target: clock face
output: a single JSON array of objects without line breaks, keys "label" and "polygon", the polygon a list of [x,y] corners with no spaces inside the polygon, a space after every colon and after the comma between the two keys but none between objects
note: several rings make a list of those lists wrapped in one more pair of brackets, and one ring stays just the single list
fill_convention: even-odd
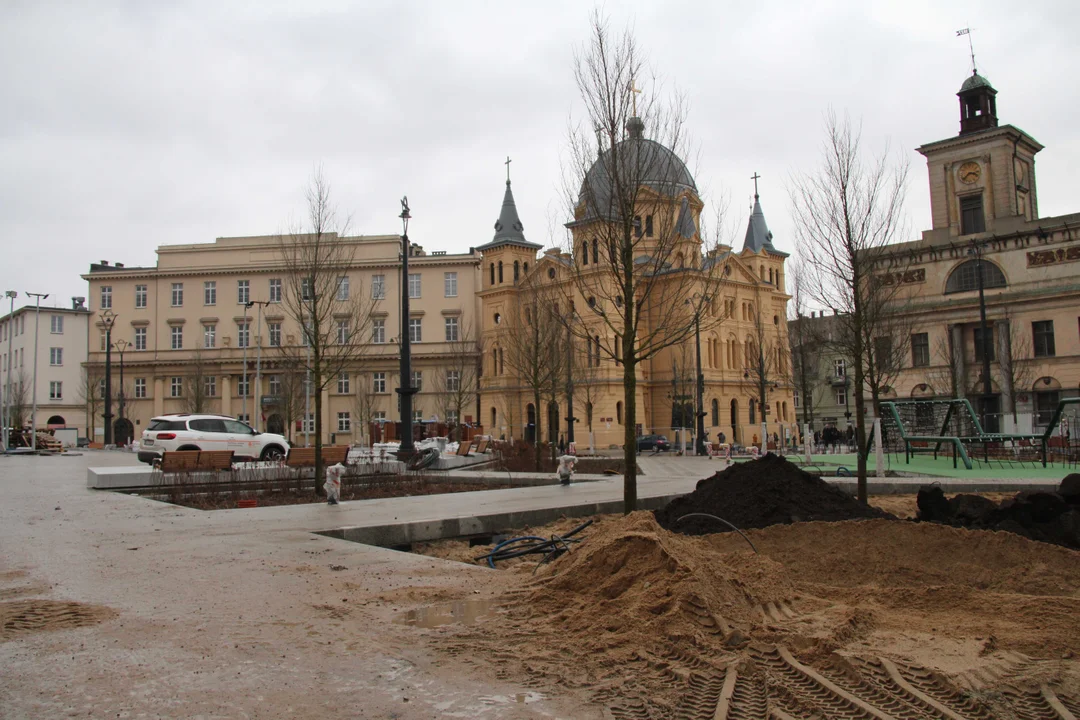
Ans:
[{"label": "clock face", "polygon": [[968,184],[976,182],[979,178],[981,174],[981,170],[980,165],[972,160],[961,165],[958,174],[961,181]]}]

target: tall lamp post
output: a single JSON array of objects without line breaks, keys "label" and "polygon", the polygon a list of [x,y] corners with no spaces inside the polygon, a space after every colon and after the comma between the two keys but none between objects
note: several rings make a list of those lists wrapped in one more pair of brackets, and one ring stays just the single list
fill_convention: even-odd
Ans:
[{"label": "tall lamp post", "polygon": [[40,320],[40,301],[48,297],[48,294],[26,292],[27,296],[34,297],[36,302],[35,317],[34,365],[33,371],[32,390],[32,410],[30,427],[32,442],[32,449],[36,451],[36,422],[37,400],[37,379]]},{"label": "tall lamp post", "polygon": [[12,353],[12,344],[14,313],[14,301],[17,297],[17,291],[10,290],[5,292],[5,296],[10,300],[10,309],[7,327],[8,342],[7,365],[7,372],[4,399],[3,442],[5,451],[10,449],[10,430],[12,423],[11,413],[12,409],[11,396],[12,389],[11,380],[11,369],[13,364]]},{"label": "tall lamp post", "polygon": [[117,316],[110,308],[105,310],[101,315],[101,319],[106,331],[106,347],[104,412],[103,416],[104,426],[104,445],[107,447],[113,444],[111,377],[111,332]]},{"label": "tall lamp post", "polygon": [[984,433],[988,431],[988,421],[991,402],[993,398],[990,369],[990,352],[993,344],[989,338],[986,314],[986,306],[984,292],[984,272],[982,248],[972,239],[968,252],[968,256],[974,256],[977,262],[977,282],[980,316],[980,331],[982,346],[982,377],[983,395],[981,405],[981,420]]},{"label": "tall lamp post", "polygon": [[119,399],[119,419],[123,420],[125,417],[124,372],[124,352],[133,344],[123,339],[119,339],[114,345],[120,356],[120,364],[119,391],[118,395]]},{"label": "tall lamp post", "polygon": [[695,455],[705,455],[704,428],[704,419],[706,415],[704,408],[704,378],[702,366],[700,338],[700,315],[703,307],[707,306],[712,299],[708,296],[700,296],[696,293],[692,298],[687,300],[687,304],[693,305],[692,300],[700,300],[702,304],[695,308],[694,318],[695,330],[696,364],[696,420],[695,429],[696,433],[695,450]]},{"label": "tall lamp post", "polygon": [[[262,411],[261,384],[261,320],[262,308],[269,305],[270,301],[250,301],[245,304],[245,322],[246,320],[246,310],[255,305],[258,305],[257,334],[256,332],[257,348],[256,375],[256,387],[255,400],[256,404],[255,415],[256,420],[254,428],[258,433],[259,429],[259,421]],[[246,347],[245,349],[245,371],[246,369]]]},{"label": "tall lamp post", "polygon": [[403,232],[401,237],[402,247],[401,301],[400,386],[396,391],[400,397],[400,421],[402,432],[399,449],[399,457],[403,460],[413,452],[412,421],[412,395],[416,392],[411,383],[411,354],[409,324],[410,315],[408,262],[410,243],[407,233],[408,222],[411,217],[407,196],[401,199],[402,210],[399,216],[402,220]]}]

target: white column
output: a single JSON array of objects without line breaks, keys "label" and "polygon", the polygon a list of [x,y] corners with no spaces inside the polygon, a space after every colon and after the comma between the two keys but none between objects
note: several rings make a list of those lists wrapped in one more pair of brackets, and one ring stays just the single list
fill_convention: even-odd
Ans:
[{"label": "white column", "polygon": [[885,477],[885,469],[884,450],[882,440],[881,422],[880,419],[875,419],[873,428],[876,454],[876,462],[877,466],[876,475],[879,479]]}]

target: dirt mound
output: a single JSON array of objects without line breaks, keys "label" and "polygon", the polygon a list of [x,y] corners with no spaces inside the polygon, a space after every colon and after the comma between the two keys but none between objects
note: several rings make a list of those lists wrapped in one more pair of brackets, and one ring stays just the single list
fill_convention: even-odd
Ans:
[{"label": "dirt mound", "polygon": [[598,642],[608,647],[625,643],[650,645],[655,639],[706,635],[719,639],[742,636],[759,614],[758,607],[790,598],[794,592],[778,563],[743,549],[721,554],[695,540],[662,529],[650,513],[637,512],[590,535],[582,546],[553,564],[552,576],[523,599],[531,614],[556,622],[563,632],[586,642]]},{"label": "dirt mound", "polygon": [[1006,531],[1032,539],[1080,550],[1080,496],[1072,494],[1067,482],[1063,482],[1060,493],[1024,491],[997,504],[977,495],[959,494],[949,499],[938,486],[924,486],[918,493],[918,520],[968,528]]},{"label": "dirt mound", "polygon": [[720,517],[741,529],[762,528],[773,525],[809,521],[834,521],[877,518],[896,519],[892,515],[858,502],[856,498],[823,480],[802,470],[781,457],[770,453],[759,460],[733,465],[709,478],[700,481],[693,493],[676,499],[654,513],[658,523],[664,528],[690,535],[725,532],[728,528],[708,518],[695,517],[679,522],[680,517],[692,513],[704,513]]}]

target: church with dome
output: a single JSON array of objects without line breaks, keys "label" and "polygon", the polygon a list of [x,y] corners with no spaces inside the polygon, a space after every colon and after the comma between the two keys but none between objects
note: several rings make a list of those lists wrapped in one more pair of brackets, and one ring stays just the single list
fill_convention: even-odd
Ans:
[{"label": "church with dome", "polygon": [[[790,437],[796,432],[787,331],[786,253],[775,249],[755,184],[754,204],[741,248],[709,243],[701,234],[700,215],[704,206],[694,179],[681,158],[663,144],[647,138],[645,123],[635,115],[626,121],[623,133],[586,168],[563,247],[548,248],[529,240],[516,206],[509,177],[493,238],[476,249],[484,255],[478,296],[482,366],[478,418],[493,437],[575,443],[578,450],[622,447],[630,420],[625,405],[627,383],[620,332],[628,286],[638,299],[636,335],[643,359],[636,365],[634,436],[664,435],[673,447],[693,450],[697,413],[703,414],[706,440],[750,445]],[[539,307],[553,320],[547,328],[536,320]],[[701,373],[700,409],[696,380]]]}]

